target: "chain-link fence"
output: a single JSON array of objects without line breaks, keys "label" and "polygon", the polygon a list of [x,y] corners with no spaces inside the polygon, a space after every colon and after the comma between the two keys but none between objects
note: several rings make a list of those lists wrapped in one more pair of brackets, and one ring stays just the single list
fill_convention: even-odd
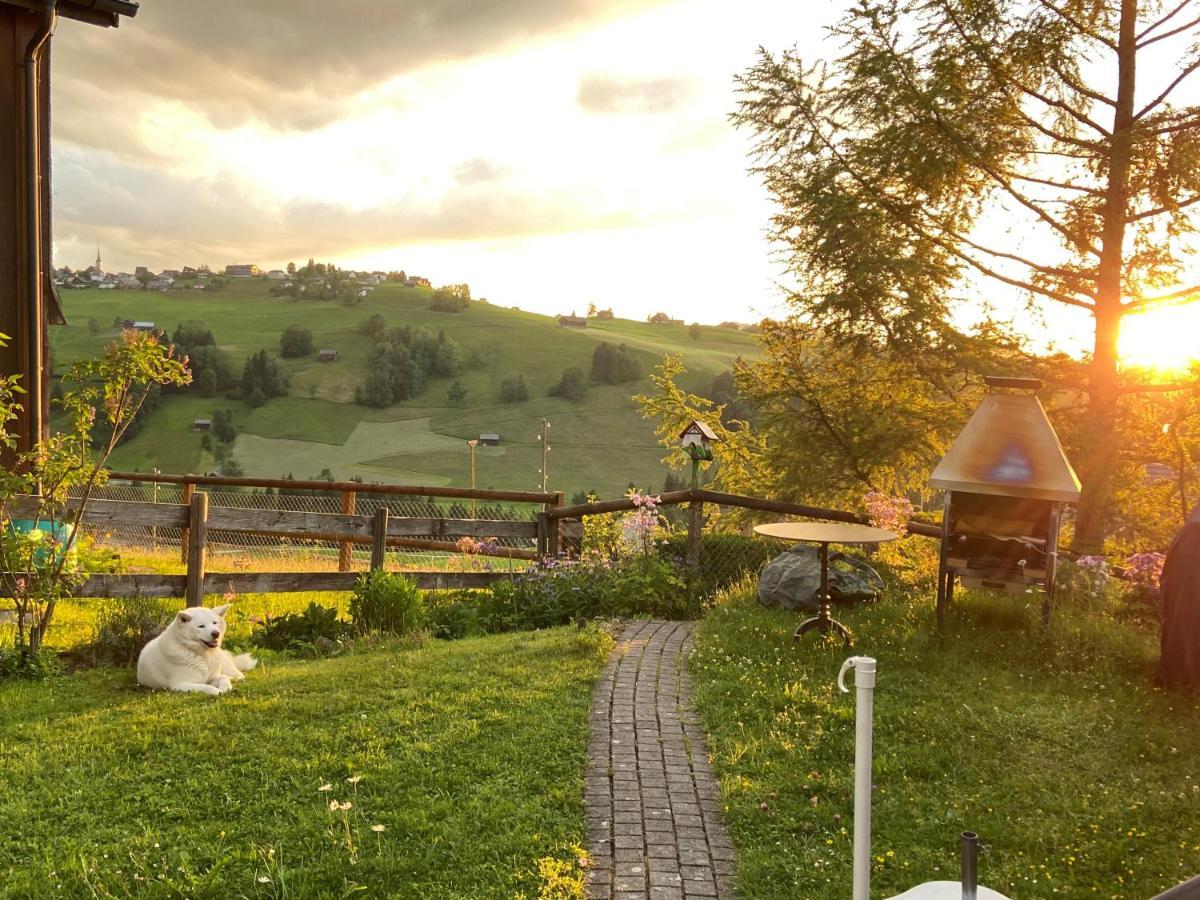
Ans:
[{"label": "chain-link fence", "polygon": [[[451,500],[372,493],[368,485],[354,492],[349,506],[345,491],[296,488],[247,488],[202,485],[194,488],[208,493],[210,507],[326,513],[345,513],[372,517],[380,507],[386,507],[390,517],[430,520],[471,519],[513,522],[533,522],[540,507],[529,504],[513,504],[474,500]],[[302,571],[367,570],[372,549],[366,544],[211,530],[207,532],[208,564],[211,571]],[[97,526],[85,522],[82,534],[101,547],[119,552],[127,571],[184,572],[184,534],[182,528],[108,524]],[[449,550],[389,546],[388,568],[439,570],[444,568],[525,567],[527,561],[488,557],[475,551],[475,541],[439,538],[432,526],[427,535],[413,535],[414,542],[422,539],[456,545]],[[175,483],[112,480],[94,492],[93,499],[174,504],[187,504],[191,486]],[[533,539],[483,536],[478,542],[515,550],[534,551],[536,543]]]}]

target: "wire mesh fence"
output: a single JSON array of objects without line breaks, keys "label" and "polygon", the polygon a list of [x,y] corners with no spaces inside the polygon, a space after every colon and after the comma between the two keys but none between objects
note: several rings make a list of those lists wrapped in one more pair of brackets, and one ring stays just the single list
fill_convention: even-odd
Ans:
[{"label": "wire mesh fence", "polygon": [[[461,519],[533,523],[539,506],[473,500],[452,500],[371,493],[368,485],[348,499],[346,491],[297,488],[240,488],[223,486],[197,488],[208,493],[210,507],[325,513],[351,513],[372,517],[379,508],[386,507],[390,517],[430,520]],[[213,571],[366,571],[370,566],[371,550],[368,544],[211,530],[207,534],[209,568]],[[85,523],[82,534],[100,547],[119,552],[127,571],[183,572],[185,537],[183,528],[106,524],[101,526]],[[387,557],[388,568],[435,570],[448,568],[523,567],[527,562],[490,557],[477,552],[477,544],[528,551],[536,548],[532,539],[488,535],[480,539],[459,539],[452,551],[389,546]],[[187,504],[191,486],[173,483],[113,480],[94,491],[93,499],[174,504]],[[416,534],[413,538],[439,539],[436,528],[430,527],[428,535]]]}]

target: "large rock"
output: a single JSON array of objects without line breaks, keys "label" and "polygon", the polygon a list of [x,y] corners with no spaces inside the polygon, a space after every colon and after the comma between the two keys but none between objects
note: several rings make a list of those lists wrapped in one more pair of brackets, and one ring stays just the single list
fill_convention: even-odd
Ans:
[{"label": "large rock", "polygon": [[[765,606],[799,610],[816,611],[819,605],[820,571],[819,549],[814,545],[799,544],[775,558],[763,568],[759,579],[758,594],[760,602]],[[829,587],[833,602],[848,602],[875,598],[883,587],[881,579],[873,568],[858,560],[832,550],[829,555]]]}]

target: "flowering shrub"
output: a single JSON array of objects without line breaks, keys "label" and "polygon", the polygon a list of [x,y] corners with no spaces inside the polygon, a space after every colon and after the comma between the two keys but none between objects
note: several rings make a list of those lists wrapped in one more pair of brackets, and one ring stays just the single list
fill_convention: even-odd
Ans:
[{"label": "flowering shrub", "polygon": [[456,638],[470,635],[545,628],[594,618],[614,616],[690,617],[698,614],[698,606],[679,571],[669,562],[652,555],[618,562],[591,558],[580,561],[547,560],[539,567],[515,579],[498,581],[487,591],[429,594],[428,599],[430,628],[435,637]]},{"label": "flowering shrub", "polygon": [[624,530],[633,546],[639,550],[643,556],[651,556],[654,535],[659,524],[659,515],[657,509],[662,497],[642,494],[633,489],[627,496],[636,509],[626,515],[622,523]]},{"label": "flowering shrub", "polygon": [[[13,599],[16,625],[13,653],[38,659],[59,600],[70,595],[90,570],[98,569],[97,561],[77,552],[78,530],[69,523],[81,519],[96,488],[106,483],[108,457],[134,423],[147,398],[159,385],[186,385],[191,379],[186,360],[175,357],[173,347],[161,344],[155,337],[130,330],[107,347],[101,359],[76,362],[64,377],[65,392],[57,403],[65,414],[60,430],[41,441],[33,450],[18,454],[12,470],[0,469],[0,573],[0,595]],[[0,376],[0,447],[15,451],[16,439],[7,429],[21,408],[16,399],[23,390],[15,375]],[[19,512],[13,506],[20,495],[36,495],[32,510],[24,500]],[[70,510],[67,505],[73,491],[77,499]]]},{"label": "flowering shrub", "polygon": [[907,525],[914,512],[914,507],[908,499],[903,497],[892,497],[880,491],[871,491],[864,495],[863,500],[869,520],[873,526],[893,531],[903,537],[907,532]]},{"label": "flowering shrub", "polygon": [[1165,559],[1165,555],[1158,552],[1144,552],[1131,555],[1125,561],[1125,571],[1127,579],[1144,599],[1156,598],[1160,590],[1160,580]]}]

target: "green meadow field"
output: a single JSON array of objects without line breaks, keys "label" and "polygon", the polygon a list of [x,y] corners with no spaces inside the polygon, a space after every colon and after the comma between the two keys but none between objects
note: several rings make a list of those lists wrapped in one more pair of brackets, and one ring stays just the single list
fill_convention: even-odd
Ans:
[{"label": "green meadow field", "polygon": [[[257,279],[231,282],[220,292],[63,291],[63,301],[69,324],[51,329],[56,373],[78,358],[96,355],[119,334],[118,319],[153,321],[169,333],[185,320],[204,321],[239,370],[245,358],[263,348],[277,357],[281,332],[292,323],[310,328],[317,348],[338,350],[338,361],[320,364],[315,356],[281,361],[291,379],[290,394],[253,409],[236,398],[166,395],[141,432],[117,449],[110,463],[117,469],[190,473],[214,471],[217,465],[190,427],[193,419],[210,417],[214,408],[231,407],[239,433],[232,454],[249,476],[311,478],[327,468],[339,479],[361,476],[365,481],[464,487],[470,481],[467,441],[483,432],[500,432],[501,445],[476,448],[477,486],[501,489],[534,489],[540,485],[540,420],[550,419],[549,488],[568,493],[593,489],[608,497],[620,493],[631,482],[656,489],[666,475],[650,422],[642,419],[630,396],[650,389],[649,380],[614,386],[594,383],[578,403],[546,395],[567,366],[590,371],[592,353],[599,342],[625,343],[641,358],[647,376],[666,353],[681,353],[689,370],[687,387],[703,392],[738,356],[753,357],[758,348],[752,335],[705,326],[699,341],[691,339],[686,326],[660,326],[627,320],[591,321],[587,329],[565,329],[555,318],[474,301],[460,314],[429,310],[429,290],[385,282],[352,308],[337,302],[271,297],[271,282]],[[455,407],[446,398],[452,379],[432,378],[419,396],[382,410],[354,404],[355,389],[366,380],[371,343],[358,328],[373,313],[381,313],[389,326],[422,325],[444,330],[483,364],[458,376],[467,390],[465,404]],[[498,397],[501,380],[520,373],[530,390],[526,402],[503,405]]]}]

